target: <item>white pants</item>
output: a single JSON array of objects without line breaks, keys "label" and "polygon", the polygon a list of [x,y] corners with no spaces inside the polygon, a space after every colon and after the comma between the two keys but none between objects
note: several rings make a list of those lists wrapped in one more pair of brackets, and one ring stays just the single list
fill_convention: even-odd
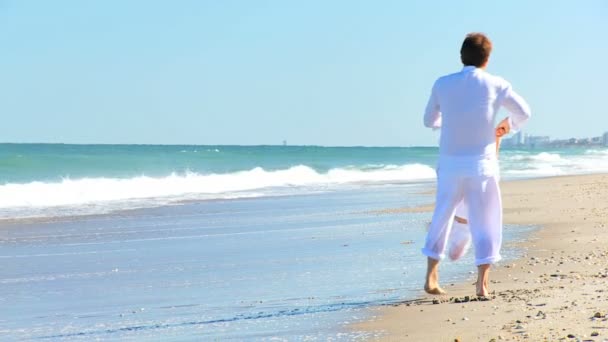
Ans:
[{"label": "white pants", "polygon": [[[454,261],[459,259],[466,254],[471,243],[471,235],[468,223],[459,223],[455,218],[448,236],[448,242],[447,253],[450,259]],[[468,211],[463,201],[462,201],[457,205],[455,215],[463,219],[468,219]]]},{"label": "white pants", "polygon": [[491,264],[500,260],[500,251],[502,240],[502,207],[497,164],[495,160],[482,160],[478,161],[464,160],[446,160],[440,161],[437,173],[437,185],[436,206],[426,239],[425,245],[422,250],[423,254],[433,259],[440,260],[444,258],[448,239],[458,204],[463,200],[468,210],[468,224],[470,229],[475,251],[475,265]]}]

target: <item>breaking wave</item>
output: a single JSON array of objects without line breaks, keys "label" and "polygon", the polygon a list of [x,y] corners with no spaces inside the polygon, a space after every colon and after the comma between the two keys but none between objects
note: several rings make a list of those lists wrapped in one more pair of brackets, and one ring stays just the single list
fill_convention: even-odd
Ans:
[{"label": "breaking wave", "polygon": [[119,178],[96,178],[64,179],[58,182],[47,182],[11,183],[0,185],[0,209],[13,208],[40,208],[60,206],[73,206],[123,201],[135,201],[145,199],[164,199],[163,203],[194,199],[232,198],[271,195],[278,193],[297,193],[309,187],[322,187],[327,188],[344,184],[390,182],[403,182],[429,180],[435,178],[435,172],[430,166],[419,164],[406,164],[377,167],[349,168],[337,168],[321,173],[308,166],[300,165],[281,170],[268,171],[258,166],[250,170],[223,174],[202,174],[191,172],[180,174],[174,173],[165,177],[155,177],[141,176],[123,179]]}]

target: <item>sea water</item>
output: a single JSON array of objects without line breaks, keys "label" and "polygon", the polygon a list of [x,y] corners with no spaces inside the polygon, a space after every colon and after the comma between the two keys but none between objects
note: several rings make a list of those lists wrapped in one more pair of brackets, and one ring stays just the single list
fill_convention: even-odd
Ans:
[{"label": "sea water", "polygon": [[[0,187],[0,208],[4,219],[0,241],[0,331],[2,339],[87,340],[347,340],[371,337],[345,328],[350,323],[369,318],[368,307],[418,297],[425,266],[420,250],[431,214],[385,211],[431,203],[436,148],[356,148],[278,147],[2,145],[1,146],[3,183]],[[600,171],[608,156],[604,150],[502,151],[503,176],[515,177]],[[469,253],[462,261],[443,265],[442,279],[445,284],[468,279],[475,270]],[[531,227],[506,226],[504,256],[508,260],[523,252],[511,248],[509,242],[524,237]]]},{"label": "sea water", "polygon": [[[365,186],[370,184],[427,182],[434,181],[438,148],[426,147],[332,147],[310,146],[216,146],[110,145],[16,144],[0,144],[0,218],[43,217],[94,214],[134,208],[153,207],[184,201],[292,195]],[[502,150],[500,157],[503,178],[513,178],[603,172],[608,171],[608,149],[553,149],[549,150]]]}]

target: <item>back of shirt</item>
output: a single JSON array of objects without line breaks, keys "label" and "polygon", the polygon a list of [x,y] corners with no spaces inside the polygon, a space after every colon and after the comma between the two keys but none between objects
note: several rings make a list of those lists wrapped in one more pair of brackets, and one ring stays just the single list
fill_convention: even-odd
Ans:
[{"label": "back of shirt", "polygon": [[439,78],[435,83],[425,113],[424,122],[427,127],[441,128],[440,145],[440,155],[458,157],[495,157],[495,127],[496,115],[500,107],[504,106],[510,114],[509,119],[512,129],[517,130],[530,116],[530,110],[526,102],[512,90],[511,85],[503,79],[492,75],[479,68],[471,66],[465,66],[461,72]]}]

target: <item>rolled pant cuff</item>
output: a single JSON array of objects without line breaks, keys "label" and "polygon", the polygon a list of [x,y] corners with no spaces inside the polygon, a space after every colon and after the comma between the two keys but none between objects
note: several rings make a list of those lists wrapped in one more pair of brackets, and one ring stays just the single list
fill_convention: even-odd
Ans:
[{"label": "rolled pant cuff", "polygon": [[475,265],[478,266],[486,264],[493,264],[501,260],[502,259],[500,255],[496,256],[494,256],[481,259],[476,259],[475,261]]},{"label": "rolled pant cuff", "polygon": [[430,250],[425,247],[421,250],[423,255],[424,255],[435,260],[437,260],[439,261],[444,259],[445,258],[445,254],[439,254],[435,252]]}]

